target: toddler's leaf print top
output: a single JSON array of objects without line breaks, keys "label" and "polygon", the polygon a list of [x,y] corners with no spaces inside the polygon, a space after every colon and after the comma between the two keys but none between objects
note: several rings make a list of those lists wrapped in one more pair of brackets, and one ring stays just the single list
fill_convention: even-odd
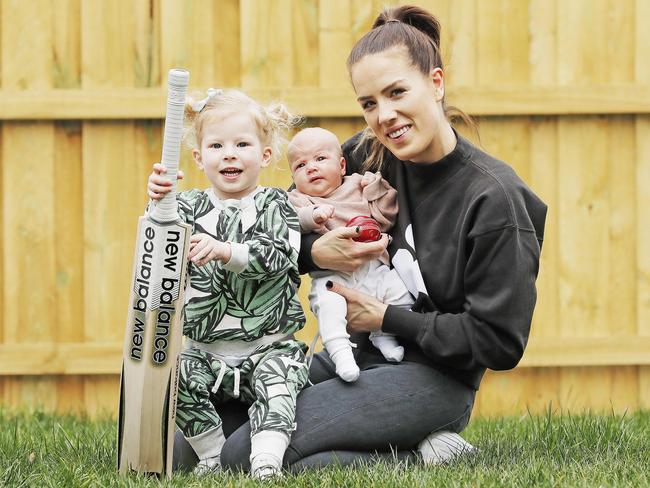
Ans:
[{"label": "toddler's leaf print top", "polygon": [[193,226],[192,234],[205,233],[220,241],[231,243],[232,257],[228,264],[212,261],[202,266],[188,265],[189,277],[186,296],[184,334],[195,341],[209,343],[219,340],[234,340],[253,341],[267,334],[292,333],[303,327],[305,318],[297,293],[300,282],[297,262],[300,242],[298,218],[295,210],[289,202],[285,192],[279,189],[259,187],[252,193],[240,200],[219,200],[212,190],[188,190],[178,195],[180,217]]}]

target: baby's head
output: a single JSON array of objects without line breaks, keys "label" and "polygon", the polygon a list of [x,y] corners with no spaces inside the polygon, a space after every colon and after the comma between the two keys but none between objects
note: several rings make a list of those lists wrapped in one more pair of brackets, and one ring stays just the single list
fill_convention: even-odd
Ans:
[{"label": "baby's head", "polygon": [[326,197],[342,184],[343,177],[345,173],[346,163],[337,137],[331,131],[316,127],[303,129],[289,143],[287,157],[295,186],[298,191],[311,196]]},{"label": "baby's head", "polygon": [[269,164],[273,158],[280,154],[286,130],[299,120],[289,113],[285,107],[279,104],[264,106],[237,90],[219,90],[209,89],[207,97],[194,102],[190,100],[186,109],[187,120],[190,125],[187,135],[187,140],[192,149],[192,154],[198,166],[208,177],[217,196],[223,199],[240,199],[252,192],[257,186],[261,169]]}]

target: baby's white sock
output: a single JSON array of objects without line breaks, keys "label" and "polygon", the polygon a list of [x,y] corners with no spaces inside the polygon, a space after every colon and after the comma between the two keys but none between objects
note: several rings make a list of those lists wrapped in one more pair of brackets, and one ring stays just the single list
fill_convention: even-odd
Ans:
[{"label": "baby's white sock", "polygon": [[289,436],[283,432],[269,430],[265,430],[257,433],[251,437],[251,453],[250,457],[251,469],[251,477],[258,479],[266,479],[281,476],[282,459],[289,444]]},{"label": "baby's white sock", "polygon": [[395,336],[391,334],[379,333],[381,334],[372,333],[370,336],[370,341],[382,354],[386,360],[393,362],[401,362],[404,356],[404,348],[400,346]]},{"label": "baby's white sock", "polygon": [[324,345],[336,367],[336,372],[345,382],[353,382],[358,379],[360,372],[352,353],[352,347],[349,339],[345,338],[335,339],[326,342]]},{"label": "baby's white sock", "polygon": [[199,462],[195,468],[194,473],[200,475],[208,474],[221,468],[220,459],[220,454],[225,442],[225,437],[223,433],[222,426],[219,427],[193,437],[186,437],[186,439],[199,458]]}]

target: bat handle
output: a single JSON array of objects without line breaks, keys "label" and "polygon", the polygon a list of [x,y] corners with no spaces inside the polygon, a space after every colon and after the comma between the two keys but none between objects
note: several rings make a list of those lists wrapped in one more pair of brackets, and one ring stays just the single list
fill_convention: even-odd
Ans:
[{"label": "bat handle", "polygon": [[189,72],[182,69],[171,69],[168,75],[168,92],[161,163],[166,167],[167,171],[164,175],[172,184],[172,190],[155,204],[150,217],[158,222],[171,222],[179,219],[176,195],[177,178],[183,133],[183,123],[185,99],[189,82]]}]

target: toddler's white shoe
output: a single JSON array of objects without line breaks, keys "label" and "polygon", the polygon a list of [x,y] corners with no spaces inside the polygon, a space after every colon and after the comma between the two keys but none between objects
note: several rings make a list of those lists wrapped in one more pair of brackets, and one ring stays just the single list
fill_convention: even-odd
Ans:
[{"label": "toddler's white shoe", "polygon": [[268,480],[282,477],[281,462],[278,458],[269,454],[261,454],[254,457],[251,461],[251,477],[258,480]]},{"label": "toddler's white shoe", "polygon": [[213,457],[204,459],[200,459],[199,462],[194,469],[193,473],[199,476],[203,476],[215,473],[221,471],[220,456]]},{"label": "toddler's white shoe", "polygon": [[423,461],[425,465],[437,465],[446,463],[454,459],[459,456],[477,452],[476,448],[466,441],[457,433],[446,431],[439,431],[429,434],[418,446],[418,450],[422,456]]}]

